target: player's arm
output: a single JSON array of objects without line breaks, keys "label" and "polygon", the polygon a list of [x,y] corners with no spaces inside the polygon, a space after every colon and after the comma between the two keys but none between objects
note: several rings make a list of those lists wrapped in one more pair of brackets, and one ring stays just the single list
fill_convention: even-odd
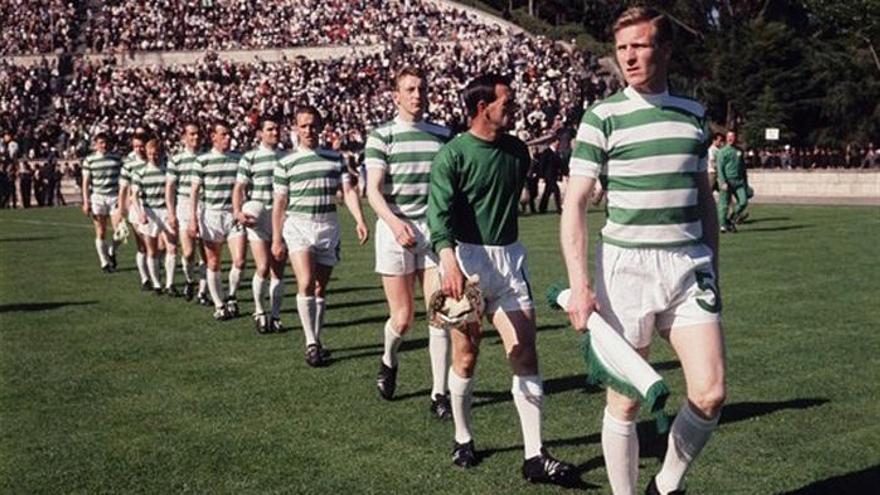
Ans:
[{"label": "player's arm", "polygon": [[439,257],[441,266],[441,289],[446,295],[459,300],[463,293],[465,279],[458,265],[454,250],[455,246],[452,217],[454,212],[455,182],[456,175],[453,164],[454,158],[448,148],[444,148],[435,156],[431,169],[427,216],[428,225],[431,236],[432,247]]},{"label": "player's arm", "polygon": [[188,229],[191,236],[194,237],[198,234],[199,230],[198,219],[198,208],[201,189],[201,183],[202,179],[200,166],[196,166],[197,171],[192,180],[190,196],[190,220],[188,224]]},{"label": "player's arm", "polygon": [[132,195],[132,204],[134,211],[138,216],[140,223],[143,224],[149,223],[146,215],[146,211],[140,178],[136,177],[132,177],[131,193]]},{"label": "player's arm", "polygon": [[570,176],[565,197],[563,201],[563,211],[560,221],[560,241],[571,290],[571,294],[567,311],[572,325],[576,331],[585,331],[590,314],[598,308],[589,279],[588,266],[588,246],[589,232],[587,218],[587,210],[602,164],[607,163],[607,141],[602,120],[592,111],[587,111],[579,127],[569,166]]},{"label": "player's arm", "polygon": [[356,230],[359,242],[362,246],[366,242],[369,236],[369,231],[365,223],[360,203],[360,199],[356,189],[351,184],[347,174],[343,174],[341,184],[344,202],[355,220],[356,224]]},{"label": "player's arm", "polygon": [[170,160],[166,172],[165,194],[166,210],[167,210],[166,217],[171,228],[176,232],[178,228],[178,220],[176,214],[176,197],[177,183],[179,179],[177,172],[177,168],[172,160]]},{"label": "player's arm", "polygon": [[587,211],[596,178],[575,175],[570,177],[566,194],[564,199],[560,224],[560,242],[571,290],[570,303],[566,309],[573,327],[580,332],[586,330],[588,317],[596,309],[596,305],[588,274],[588,229]]},{"label": "player's arm", "polygon": [[700,216],[703,235],[703,242],[713,251],[713,266],[715,274],[716,286],[720,294],[720,275],[718,263],[719,245],[719,228],[716,203],[712,191],[712,187],[709,182],[708,173],[704,171],[697,175],[698,201],[700,208]]},{"label": "player's arm", "polygon": [[241,224],[249,227],[254,225],[254,219],[244,214],[242,210],[245,196],[250,180],[251,163],[248,159],[248,155],[244,155],[240,161],[233,190],[232,199],[233,217]]},{"label": "player's arm", "polygon": [[376,214],[389,226],[395,237],[396,242],[405,247],[413,246],[416,240],[414,232],[410,224],[400,219],[392,212],[385,199],[383,191],[386,171],[388,167],[384,143],[375,131],[368,136],[364,153],[365,165],[368,171],[367,175],[366,194],[368,202]]},{"label": "player's arm", "polygon": [[87,166],[83,166],[82,169],[82,188],[81,186],[83,203],[82,210],[85,215],[90,215],[90,189],[91,179],[90,172]]},{"label": "player's arm", "polygon": [[285,256],[285,249],[283,237],[283,227],[289,200],[289,185],[290,181],[287,170],[288,166],[283,162],[276,165],[273,175],[273,197],[272,220],[272,240],[271,251],[276,260],[283,261]]}]

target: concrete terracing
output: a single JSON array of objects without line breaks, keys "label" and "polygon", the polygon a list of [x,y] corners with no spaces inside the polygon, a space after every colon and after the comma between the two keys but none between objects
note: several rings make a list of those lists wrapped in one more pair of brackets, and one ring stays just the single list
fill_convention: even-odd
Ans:
[{"label": "concrete terracing", "polygon": [[840,170],[785,171],[781,170],[749,170],[748,175],[749,183],[755,192],[753,202],[824,204],[849,204],[880,205],[880,171]]}]

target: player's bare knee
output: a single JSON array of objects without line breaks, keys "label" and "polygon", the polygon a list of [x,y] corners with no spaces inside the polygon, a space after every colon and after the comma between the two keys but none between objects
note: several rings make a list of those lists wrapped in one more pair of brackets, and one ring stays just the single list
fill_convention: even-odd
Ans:
[{"label": "player's bare knee", "polygon": [[637,416],[641,405],[639,401],[616,393],[609,393],[607,397],[607,406],[610,413],[613,417],[622,421],[633,421]]},{"label": "player's bare knee", "polygon": [[406,308],[393,312],[391,316],[391,325],[397,335],[403,335],[408,332],[412,324],[413,315],[411,311],[407,311]]},{"label": "player's bare knee", "polygon": [[706,419],[713,418],[720,412],[722,406],[726,399],[726,387],[722,384],[717,384],[695,392],[690,393],[688,399],[695,409],[699,413]]},{"label": "player's bare knee", "polygon": [[462,377],[468,377],[472,376],[477,362],[478,354],[478,350],[475,348],[466,350],[460,349],[453,357],[453,367],[456,374]]},{"label": "player's bare knee", "polygon": [[534,346],[517,344],[512,347],[508,353],[508,360],[515,374],[520,375],[532,375],[537,373],[538,365],[537,355]]}]

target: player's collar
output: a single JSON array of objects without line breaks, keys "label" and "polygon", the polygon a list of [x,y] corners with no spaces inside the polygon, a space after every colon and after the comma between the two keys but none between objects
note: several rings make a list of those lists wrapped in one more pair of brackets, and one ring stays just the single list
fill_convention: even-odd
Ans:
[{"label": "player's collar", "polygon": [[417,120],[413,121],[408,121],[402,118],[400,114],[397,114],[394,119],[395,122],[401,125],[412,127],[415,127],[420,123],[424,122],[424,119]]},{"label": "player's collar", "polygon": [[630,98],[644,101],[653,104],[663,103],[669,96],[668,88],[659,93],[644,93],[640,92],[631,86],[627,86],[623,92]]}]

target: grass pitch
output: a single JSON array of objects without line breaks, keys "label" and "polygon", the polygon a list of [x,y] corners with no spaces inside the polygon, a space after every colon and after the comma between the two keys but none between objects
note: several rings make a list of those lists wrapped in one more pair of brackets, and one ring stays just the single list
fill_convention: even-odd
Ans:
[{"label": "grass pitch", "polygon": [[[372,272],[373,246],[356,247],[350,218],[343,212],[343,260],[334,273],[328,299],[326,344],[334,353],[331,367],[315,370],[305,365],[290,276],[282,316],[293,332],[257,337],[247,316],[224,324],[213,322],[209,309],[139,292],[132,245],[123,246],[117,275],[99,273],[89,223],[76,208],[0,212],[0,493],[554,493],[563,489],[529,486],[520,478],[521,437],[510,393],[510,376],[497,335],[488,329],[478,369],[474,412],[477,448],[487,456],[480,466],[465,472],[450,465],[452,426],[432,419],[428,412],[430,375],[423,315],[403,346],[397,401],[380,401],[374,385],[386,308],[378,277]],[[880,211],[876,208],[757,206],[739,234],[722,236],[721,277],[729,355],[729,397],[717,432],[689,476],[689,494],[872,493],[880,484],[880,327],[880,258]],[[565,274],[558,246],[557,215],[523,217],[520,236],[528,248],[533,283],[538,300],[539,350],[546,394],[544,437],[554,454],[577,465],[587,493],[609,493],[599,441],[603,395],[585,388],[577,337],[561,314],[550,311],[538,293]],[[666,441],[656,436],[649,417],[642,415],[641,436],[641,487],[658,469]],[[676,409],[684,391],[680,368],[665,343],[659,341],[652,359],[674,391],[668,410]],[[248,269],[239,296],[245,314],[251,310]],[[589,215],[594,231],[603,222],[600,212]]]}]

